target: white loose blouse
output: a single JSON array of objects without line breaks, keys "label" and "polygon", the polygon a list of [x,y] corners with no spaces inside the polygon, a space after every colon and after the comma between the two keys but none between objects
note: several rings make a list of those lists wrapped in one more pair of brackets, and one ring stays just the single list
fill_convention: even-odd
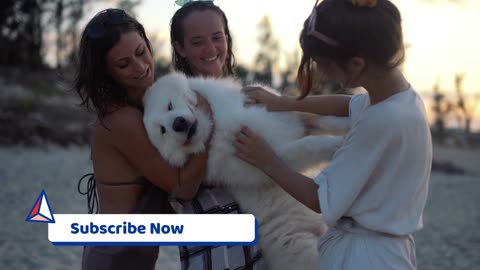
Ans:
[{"label": "white loose blouse", "polygon": [[352,97],[349,106],[351,127],[344,140],[343,144],[335,154],[332,161],[314,180],[319,185],[318,192],[320,207],[324,219],[329,226],[333,226],[342,216],[351,217],[359,224],[367,229],[397,235],[405,235],[421,229],[423,225],[422,216],[427,197],[431,169],[432,151],[431,135],[423,102],[417,93],[412,89],[407,89],[371,106],[368,94],[357,94]]}]

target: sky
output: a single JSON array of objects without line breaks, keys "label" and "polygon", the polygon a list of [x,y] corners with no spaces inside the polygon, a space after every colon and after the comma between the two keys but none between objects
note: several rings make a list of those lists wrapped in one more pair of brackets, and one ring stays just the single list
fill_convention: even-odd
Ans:
[{"label": "sky", "polygon": [[[403,22],[404,42],[409,45],[404,66],[404,73],[415,89],[425,96],[429,95],[434,84],[438,83],[440,89],[447,91],[454,88],[454,74],[463,73],[465,77],[463,84],[464,90],[470,98],[476,98],[480,102],[480,33],[480,0],[393,0],[402,14]],[[247,66],[252,66],[258,49],[257,34],[257,25],[262,17],[266,15],[270,17],[275,38],[279,41],[281,50],[286,54],[290,54],[299,49],[298,38],[303,22],[309,16],[315,0],[214,0],[224,11],[228,19],[234,42],[235,55],[238,62]],[[156,51],[157,55],[163,55],[169,59],[169,22],[174,13],[179,7],[174,5],[174,0],[143,0],[141,5],[136,8],[137,19],[144,25],[150,36],[155,36],[164,42],[164,46]],[[103,4],[94,7],[89,11],[93,14],[105,7]],[[476,115],[480,117],[480,104]],[[475,123],[476,129],[480,128],[480,123]],[[454,92],[450,91],[448,95],[454,96]]]}]

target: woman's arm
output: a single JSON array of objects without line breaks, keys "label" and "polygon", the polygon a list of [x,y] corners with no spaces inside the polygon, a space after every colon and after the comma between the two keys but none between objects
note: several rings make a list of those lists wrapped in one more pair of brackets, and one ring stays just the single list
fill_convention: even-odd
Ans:
[{"label": "woman's arm", "polygon": [[321,212],[318,193],[318,186],[313,179],[307,177],[297,172],[292,169],[280,159],[277,157],[271,161],[269,165],[265,167],[265,171],[263,171],[294,198],[317,213]]},{"label": "woman's arm", "polygon": [[344,116],[349,116],[349,104],[351,96],[347,95],[330,95],[308,96],[300,100],[294,97],[280,96],[273,94],[260,87],[245,87],[243,90],[244,92],[250,100],[247,104],[251,104],[260,103],[265,105],[269,111],[296,111],[312,113],[321,115]]},{"label": "woman's arm", "polygon": [[346,95],[323,95],[319,96],[308,96],[303,99],[299,100],[295,98],[289,97],[281,97],[280,102],[285,104],[283,106],[290,111],[296,111],[305,112],[322,115],[328,115],[345,117],[349,117],[349,108],[350,96]]},{"label": "woman's arm", "polygon": [[311,179],[298,173],[287,166],[274,152],[265,140],[257,136],[248,128],[243,128],[237,135],[237,140],[233,143],[237,150],[236,152],[236,156],[245,161],[260,169],[269,176],[283,188],[288,193],[297,200],[311,209],[319,213],[320,211],[320,207],[318,195],[318,185]]},{"label": "woman's arm", "polygon": [[[397,145],[402,136],[401,127],[397,122],[391,121],[392,117],[385,117],[385,115],[373,113],[358,121],[353,131],[346,136],[341,148],[336,152],[334,158],[324,170],[316,177],[314,181],[291,170],[275,153],[266,141],[247,128],[243,128],[237,135],[237,139],[234,143],[237,156],[261,170],[275,181],[287,192],[300,202],[317,212],[321,209],[324,219],[329,225],[333,224],[352,208],[356,199],[365,187],[370,179],[374,176],[376,168],[385,167],[386,156],[399,154],[395,151],[388,151],[392,145]],[[369,203],[358,206],[357,210],[368,209],[373,205]],[[372,134],[382,134],[379,136],[372,136]]]},{"label": "woman's arm", "polygon": [[183,168],[178,168],[171,165],[165,160],[151,143],[148,138],[143,122],[143,115],[137,109],[130,107],[124,107],[113,113],[105,124],[110,129],[109,134],[111,142],[116,149],[125,156],[134,168],[155,185],[169,193],[174,193],[176,197],[185,200],[189,200],[194,197],[203,178],[206,170],[207,156],[206,152],[194,155],[190,159]]}]

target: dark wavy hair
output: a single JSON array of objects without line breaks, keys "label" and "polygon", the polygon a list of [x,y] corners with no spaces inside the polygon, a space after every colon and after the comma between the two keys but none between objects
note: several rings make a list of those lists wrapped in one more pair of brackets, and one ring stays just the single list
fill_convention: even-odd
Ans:
[{"label": "dark wavy hair", "polygon": [[314,70],[314,65],[312,57],[318,57],[335,63],[342,68],[353,57],[363,57],[368,65],[373,64],[385,69],[391,69],[401,64],[404,58],[404,49],[401,22],[401,14],[394,4],[387,0],[378,0],[376,7],[362,7],[353,5],[351,0],[323,0],[316,8],[316,14],[314,30],[319,32],[336,41],[339,45],[332,45],[309,34],[309,17],[305,22],[300,35],[300,43],[303,53],[300,65],[298,69],[297,78],[302,93],[300,98],[306,97],[312,86],[312,77]]},{"label": "dark wavy hair", "polygon": [[134,18],[121,9],[107,9],[98,13],[90,20],[82,34],[79,49],[77,69],[73,87],[80,97],[82,101],[80,105],[86,107],[88,111],[95,112],[100,119],[104,117],[116,107],[131,104],[128,97],[126,90],[116,83],[107,72],[106,61],[106,56],[109,50],[117,44],[123,34],[134,31],[138,33],[145,41],[151,54],[152,52],[151,46],[147,37],[143,26]]},{"label": "dark wavy hair", "polygon": [[177,53],[173,45],[176,41],[182,46],[184,46],[184,29],[183,25],[184,19],[194,11],[200,11],[211,10],[215,12],[223,18],[224,30],[227,41],[227,53],[226,62],[223,70],[225,76],[235,75],[235,71],[236,63],[232,48],[232,40],[228,24],[228,21],[224,12],[210,1],[194,1],[186,4],[176,11],[170,22],[170,33],[172,56],[172,62],[174,69],[183,73],[189,76],[193,76],[192,70],[186,58],[183,57]]}]

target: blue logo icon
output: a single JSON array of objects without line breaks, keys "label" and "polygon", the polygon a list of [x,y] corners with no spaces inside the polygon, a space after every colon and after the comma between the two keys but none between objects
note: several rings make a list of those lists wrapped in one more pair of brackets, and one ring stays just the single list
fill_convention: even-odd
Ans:
[{"label": "blue logo icon", "polygon": [[32,207],[26,219],[27,222],[32,222],[51,223],[55,223],[55,222],[46,194],[44,190],[42,190]]}]

